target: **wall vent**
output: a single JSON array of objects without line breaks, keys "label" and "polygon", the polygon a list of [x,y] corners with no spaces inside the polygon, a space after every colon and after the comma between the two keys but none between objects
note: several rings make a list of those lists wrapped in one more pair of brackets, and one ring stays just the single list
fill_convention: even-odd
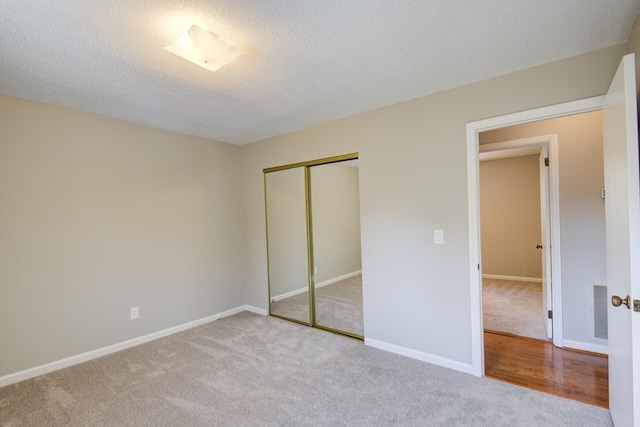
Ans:
[{"label": "wall vent", "polygon": [[600,284],[593,284],[593,309],[594,323],[593,328],[594,334],[594,338],[607,340],[608,336],[607,301],[607,286]]}]

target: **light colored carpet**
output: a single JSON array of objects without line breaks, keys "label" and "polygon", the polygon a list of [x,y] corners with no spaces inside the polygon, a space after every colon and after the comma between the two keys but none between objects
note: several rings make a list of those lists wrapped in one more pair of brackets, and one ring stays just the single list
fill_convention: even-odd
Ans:
[{"label": "light colored carpet", "polygon": [[547,340],[542,304],[542,283],[492,279],[483,279],[483,313],[484,329],[489,330],[508,333],[533,338]]},{"label": "light colored carpet", "polygon": [[343,331],[350,332],[357,335],[364,336],[363,308],[362,285],[362,274],[316,289],[316,318],[317,324]]},{"label": "light colored carpet", "polygon": [[[362,284],[362,275],[360,274],[326,286],[316,288],[316,318],[317,324],[358,335],[364,336]],[[309,316],[308,292],[280,300],[272,303],[272,312],[279,315],[308,322]]]},{"label": "light colored carpet", "polygon": [[271,313],[281,316],[306,322],[310,322],[309,299],[309,291],[276,301],[271,302]]},{"label": "light colored carpet", "polygon": [[279,319],[245,312],[98,359],[0,389],[0,426],[340,426],[612,426],[608,410],[485,378],[479,378],[372,348],[352,339]]}]

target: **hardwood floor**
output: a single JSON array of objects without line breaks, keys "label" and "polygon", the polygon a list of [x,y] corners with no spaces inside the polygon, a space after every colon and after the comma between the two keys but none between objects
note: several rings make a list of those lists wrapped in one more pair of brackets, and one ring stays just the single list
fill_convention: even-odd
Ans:
[{"label": "hardwood floor", "polygon": [[540,340],[495,332],[485,331],[485,375],[488,377],[602,407],[608,408],[608,360],[606,356],[602,356],[557,348],[549,341]]}]

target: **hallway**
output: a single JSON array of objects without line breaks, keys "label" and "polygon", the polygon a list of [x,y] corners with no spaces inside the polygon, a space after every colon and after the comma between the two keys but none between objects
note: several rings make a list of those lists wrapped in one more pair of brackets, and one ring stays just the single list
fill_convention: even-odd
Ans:
[{"label": "hallway", "polygon": [[500,333],[484,331],[485,357],[485,375],[491,378],[598,406],[608,408],[608,357],[571,350],[564,350],[553,346],[552,342]]}]

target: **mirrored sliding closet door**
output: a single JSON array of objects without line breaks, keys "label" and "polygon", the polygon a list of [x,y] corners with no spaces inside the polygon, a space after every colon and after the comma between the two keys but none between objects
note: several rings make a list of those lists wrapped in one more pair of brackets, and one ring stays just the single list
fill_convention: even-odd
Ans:
[{"label": "mirrored sliding closet door", "polygon": [[310,167],[310,192],[312,203],[312,223],[316,324],[329,329],[363,336],[361,253],[359,185],[358,160],[347,161],[320,165]]},{"label": "mirrored sliding closet door", "polygon": [[360,236],[359,177],[357,153],[291,165],[265,169],[265,181],[269,283],[270,314],[286,319],[362,339],[364,335],[362,295]]},{"label": "mirrored sliding closet door", "polygon": [[265,173],[266,208],[268,251],[270,313],[306,324],[311,324],[308,259],[307,212],[305,167],[293,168]]}]

